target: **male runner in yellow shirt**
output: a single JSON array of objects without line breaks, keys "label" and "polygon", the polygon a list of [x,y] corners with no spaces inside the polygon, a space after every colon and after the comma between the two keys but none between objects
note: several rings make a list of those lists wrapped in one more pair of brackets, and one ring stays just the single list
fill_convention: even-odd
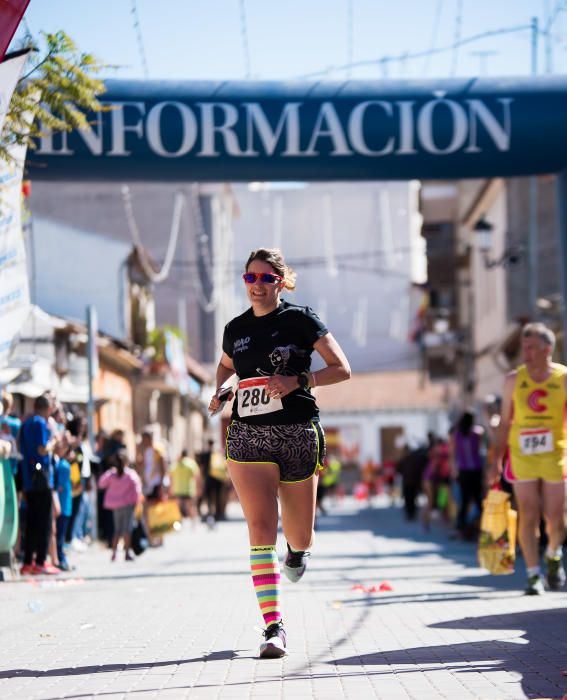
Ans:
[{"label": "male runner in yellow shirt", "polygon": [[552,590],[559,590],[566,583],[562,559],[562,546],[565,535],[564,515],[565,495],[564,468],[564,451],[567,446],[567,436],[564,424],[567,393],[567,367],[550,361],[556,341],[553,332],[541,323],[530,323],[523,328],[521,346],[524,364],[508,375],[505,381],[502,400],[502,415],[498,434],[494,463],[487,474],[489,483],[496,481],[502,473],[502,463],[507,447],[515,480],[513,486],[519,513],[519,539],[527,569],[528,578],[526,595],[537,595],[545,592],[539,562],[539,529],[542,513],[545,521],[548,538],[548,546],[545,554],[547,586]]}]

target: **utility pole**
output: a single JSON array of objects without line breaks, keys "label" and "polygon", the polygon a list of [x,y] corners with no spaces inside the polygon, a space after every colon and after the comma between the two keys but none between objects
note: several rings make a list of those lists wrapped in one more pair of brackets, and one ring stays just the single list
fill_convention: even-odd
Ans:
[{"label": "utility pole", "polygon": [[[529,312],[531,320],[537,320],[539,313],[537,304],[539,283],[538,274],[538,181],[536,176],[530,176],[529,181],[529,221],[528,244],[528,277],[529,299]],[[534,17],[531,22],[532,33],[531,54],[531,70],[532,76],[536,76],[538,71],[538,19]]]},{"label": "utility pole", "polygon": [[545,26],[544,38],[545,46],[545,73],[550,75],[553,71],[553,45],[551,31],[552,22],[550,0],[544,0]]},{"label": "utility pole", "polygon": [[88,438],[92,450],[94,450],[95,437],[94,426],[94,414],[95,410],[94,397],[94,380],[98,370],[97,337],[98,329],[96,309],[93,305],[89,305],[86,310],[87,320],[87,343],[88,389],[87,418]]},{"label": "utility pole", "polygon": [[[94,415],[95,410],[94,395],[94,380],[98,372],[98,356],[97,345],[98,325],[95,305],[88,305],[86,310],[87,330],[87,351],[88,385],[87,419],[88,439],[91,453],[94,454],[95,446]],[[98,532],[97,497],[97,493],[96,478],[94,481],[90,495],[92,510],[92,529],[95,539]]]}]

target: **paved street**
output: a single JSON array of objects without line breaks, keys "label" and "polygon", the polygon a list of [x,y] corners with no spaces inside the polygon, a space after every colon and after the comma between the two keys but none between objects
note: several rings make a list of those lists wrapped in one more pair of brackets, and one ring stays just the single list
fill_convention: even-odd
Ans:
[{"label": "paved street", "polygon": [[[524,576],[491,577],[476,567],[474,546],[448,541],[439,524],[426,536],[417,524],[404,523],[399,510],[380,507],[365,509],[348,500],[320,522],[315,550],[305,580],[295,586],[284,580],[284,612],[290,653],[283,660],[257,660],[260,621],[248,571],[246,530],[236,505],[230,510],[231,520],[210,532],[202,526],[194,533],[189,526],[169,536],[163,548],[149,550],[133,563],[110,563],[109,552],[99,547],[73,556],[80,569],[57,580],[0,583],[1,627],[0,698],[50,699],[61,698],[296,698],[420,698],[482,699],[561,698],[567,691],[567,680],[561,673],[567,666],[566,593],[528,599],[520,594]],[[357,591],[353,586],[378,587],[386,582],[393,589],[374,592]]]}]

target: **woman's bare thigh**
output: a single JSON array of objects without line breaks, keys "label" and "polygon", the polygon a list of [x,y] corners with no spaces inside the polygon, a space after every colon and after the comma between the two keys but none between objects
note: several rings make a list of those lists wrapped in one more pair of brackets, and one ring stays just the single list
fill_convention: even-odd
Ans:
[{"label": "woman's bare thigh", "polygon": [[275,544],[277,537],[279,468],[273,463],[239,463],[228,460],[227,465],[232,482],[242,507],[249,531],[250,543],[256,545]]}]

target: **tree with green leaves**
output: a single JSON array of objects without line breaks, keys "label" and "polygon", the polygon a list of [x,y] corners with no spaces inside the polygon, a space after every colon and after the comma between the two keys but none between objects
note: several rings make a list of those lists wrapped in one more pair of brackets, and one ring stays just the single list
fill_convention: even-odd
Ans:
[{"label": "tree with green leaves", "polygon": [[0,160],[11,162],[10,148],[15,145],[22,145],[35,149],[34,137],[38,137],[42,129],[54,131],[69,131],[88,127],[87,113],[103,111],[105,107],[97,99],[105,90],[104,83],[97,76],[105,66],[99,63],[92,54],[80,52],[74,42],[62,31],[52,34],[42,32],[40,46],[32,42],[30,36],[26,40],[26,46],[32,48],[26,69],[15,90],[8,109],[0,142]]}]

